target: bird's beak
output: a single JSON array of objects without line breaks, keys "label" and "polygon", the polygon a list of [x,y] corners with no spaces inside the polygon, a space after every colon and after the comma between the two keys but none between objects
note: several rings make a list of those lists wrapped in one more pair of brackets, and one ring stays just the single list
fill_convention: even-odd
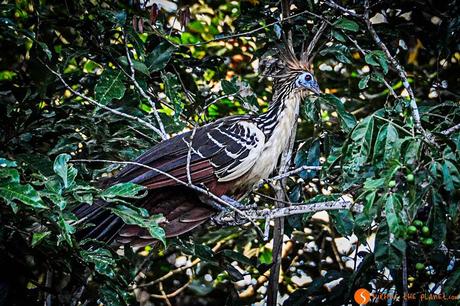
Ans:
[{"label": "bird's beak", "polygon": [[316,83],[315,82],[314,87],[313,85],[310,89],[314,94],[319,95],[322,93],[322,92],[318,84]]}]

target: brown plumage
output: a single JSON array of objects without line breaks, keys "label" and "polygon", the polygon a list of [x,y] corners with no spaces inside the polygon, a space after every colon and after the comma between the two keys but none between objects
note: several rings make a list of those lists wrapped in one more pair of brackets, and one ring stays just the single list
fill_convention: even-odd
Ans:
[{"label": "brown plumage", "polygon": [[[245,195],[257,182],[268,177],[275,168],[281,153],[286,147],[294,125],[300,101],[308,91],[319,93],[319,88],[312,74],[306,70],[302,64],[289,55],[281,62],[276,63],[276,69],[271,69],[274,80],[274,91],[273,100],[267,112],[260,115],[247,115],[226,117],[196,129],[192,139],[190,131],[161,142],[140,156],[134,161],[167,173],[184,182],[188,182],[187,159],[191,141],[190,175],[193,184],[204,187],[217,196],[225,195],[238,199]],[[123,182],[131,182],[148,187],[148,195],[133,204],[146,208],[152,214],[163,214],[167,221],[163,225],[167,237],[174,237],[187,232],[209,220],[217,211],[205,201],[203,195],[156,171],[134,165],[128,165],[106,184],[111,185]],[[88,237],[108,242],[125,243],[136,245],[146,245],[153,242],[147,231],[136,226],[124,224],[120,218],[112,214],[106,207],[111,204],[100,201],[92,206],[83,205],[74,210],[78,218],[85,218],[86,222],[94,224],[79,233],[80,238]]]}]

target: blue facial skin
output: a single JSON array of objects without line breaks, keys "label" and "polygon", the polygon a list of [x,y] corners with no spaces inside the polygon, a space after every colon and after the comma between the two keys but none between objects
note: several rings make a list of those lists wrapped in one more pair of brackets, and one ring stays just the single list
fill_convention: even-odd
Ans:
[{"label": "blue facial skin", "polygon": [[320,95],[321,91],[318,84],[312,74],[308,72],[304,72],[298,76],[296,81],[296,85],[300,88],[303,88],[311,91],[314,93]]}]

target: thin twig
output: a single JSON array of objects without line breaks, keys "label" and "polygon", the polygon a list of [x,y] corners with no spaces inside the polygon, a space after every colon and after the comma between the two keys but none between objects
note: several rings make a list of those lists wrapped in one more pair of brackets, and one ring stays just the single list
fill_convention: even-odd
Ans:
[{"label": "thin twig", "polygon": [[[287,17],[280,20],[275,21],[248,31],[223,36],[215,38],[201,42],[190,44],[178,44],[170,41],[173,45],[177,47],[182,46],[199,46],[219,41],[227,40],[240,37],[249,36],[260,31],[270,27],[277,24],[281,24],[289,20],[305,14],[320,18],[321,16],[311,12],[307,10],[300,12]],[[156,29],[152,27],[157,34],[163,37]]]},{"label": "thin twig", "polygon": [[145,98],[151,106],[153,111],[153,113],[158,124],[161,133],[160,134],[163,140],[168,139],[168,136],[165,130],[164,125],[160,117],[157,109],[155,104],[151,99],[149,95],[145,92],[141,86],[140,86],[135,77],[135,71],[133,63],[130,54],[129,48],[128,47],[127,36],[125,33],[125,48],[127,59],[131,73],[132,74],[128,76],[137,89],[141,96]]},{"label": "thin twig", "polygon": [[308,166],[304,165],[292,170],[284,172],[284,173],[278,175],[268,179],[266,180],[270,181],[274,181],[282,179],[286,177],[288,177],[303,171],[318,171],[322,169],[322,167],[320,166]]},{"label": "thin twig", "polygon": [[[202,261],[199,257],[189,264],[170,271],[164,275],[159,278],[144,284],[137,284],[133,286],[130,290],[137,289],[135,288],[140,288],[149,287],[158,283],[166,280],[172,276],[195,266]],[[219,250],[222,246],[224,241],[220,240],[222,241],[217,242],[215,246],[212,249],[213,253]]]},{"label": "thin twig", "polygon": [[402,281],[403,293],[402,306],[406,306],[408,305],[407,301],[408,293],[407,266],[407,258],[405,250],[403,253],[402,264]]},{"label": "thin twig", "polygon": [[122,117],[139,122],[148,128],[152,130],[157,134],[161,136],[162,132],[156,127],[150,123],[138,117],[130,115],[108,107],[81,93],[75,90],[69,85],[67,83],[63,78],[61,74],[49,67],[47,64],[43,63],[48,70],[52,73],[58,77],[58,78],[64,86],[66,88],[72,93],[77,96],[95,105],[100,108]]},{"label": "thin twig", "polygon": [[356,13],[346,8],[341,6],[333,1],[329,0],[330,1],[326,1],[325,4],[333,8],[340,10],[345,13],[356,18],[362,18],[362,15]]},{"label": "thin twig", "polygon": [[190,277],[187,283],[173,292],[168,294],[165,294],[164,289],[163,291],[164,295],[159,295],[153,294],[149,295],[154,298],[166,300],[169,298],[172,298],[176,296],[183,291],[192,283],[193,279],[193,277]]},{"label": "thin twig", "polygon": [[441,132],[441,134],[445,135],[449,135],[459,130],[460,130],[460,123],[458,124],[453,126]]},{"label": "thin twig", "polygon": [[165,292],[163,287],[163,283],[161,281],[159,284],[159,289],[162,295],[160,296],[153,294],[150,296],[155,297],[162,298],[168,306],[172,306],[172,305],[168,298],[169,298],[167,294]]},{"label": "thin twig", "polygon": [[387,46],[383,42],[378,34],[375,30],[370,20],[369,15],[369,3],[367,0],[365,3],[365,10],[364,17],[359,16],[364,19],[367,26],[369,32],[371,36],[375,42],[385,54],[397,72],[402,81],[404,87],[409,95],[410,101],[410,107],[412,111],[412,115],[416,129],[420,133],[425,136],[428,136],[424,130],[421,123],[420,116],[414,93],[408,79],[406,71],[404,69],[390,52]]}]

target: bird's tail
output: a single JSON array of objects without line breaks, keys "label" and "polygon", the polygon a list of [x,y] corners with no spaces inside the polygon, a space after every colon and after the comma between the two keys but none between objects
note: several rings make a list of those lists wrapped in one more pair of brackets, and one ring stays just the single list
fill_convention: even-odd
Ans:
[{"label": "bird's tail", "polygon": [[[202,203],[194,193],[184,189],[176,187],[177,188],[165,188],[149,192],[147,196],[138,201],[135,205],[147,209],[151,215],[162,214],[166,221],[159,225],[164,228],[167,238],[174,237],[187,233],[208,220],[216,211]],[[135,225],[125,224],[122,219],[113,213],[109,208],[111,203],[100,200],[91,205],[84,204],[76,208],[74,212],[78,219],[88,225],[77,233],[77,239],[82,240],[82,239],[91,238],[107,243],[122,244],[129,244],[132,246],[145,246],[153,243],[157,240],[152,238],[147,229]]]}]

